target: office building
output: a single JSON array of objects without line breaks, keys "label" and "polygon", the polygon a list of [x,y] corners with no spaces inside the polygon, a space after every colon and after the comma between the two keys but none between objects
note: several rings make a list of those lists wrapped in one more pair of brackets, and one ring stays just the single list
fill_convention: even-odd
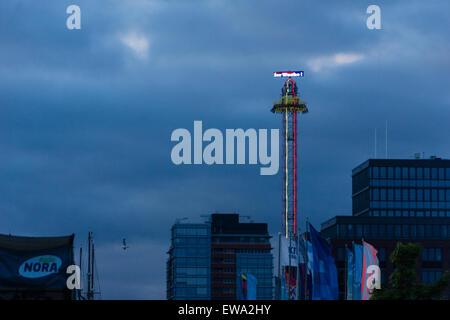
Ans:
[{"label": "office building", "polygon": [[239,222],[239,214],[211,214],[206,222],[198,224],[177,222],[173,225],[171,246],[168,252],[169,256],[167,263],[167,299],[199,299],[206,300],[237,299],[239,295],[241,273],[252,273],[257,279],[257,299],[268,300],[273,299],[273,257],[271,252],[270,237],[266,223]]},{"label": "office building", "polygon": [[389,258],[399,241],[406,243],[420,243],[424,249],[419,263],[418,272],[419,279],[425,283],[432,283],[441,276],[444,271],[450,269],[450,161],[434,157],[429,159],[397,160],[389,159],[370,159],[354,169],[352,175],[352,216],[337,216],[323,223],[320,233],[331,242],[338,270],[340,297],[344,298],[345,288],[345,246],[351,247],[353,241],[359,243],[363,239],[373,245],[378,251],[378,256],[382,273],[382,286],[388,285],[388,278],[394,268]]}]

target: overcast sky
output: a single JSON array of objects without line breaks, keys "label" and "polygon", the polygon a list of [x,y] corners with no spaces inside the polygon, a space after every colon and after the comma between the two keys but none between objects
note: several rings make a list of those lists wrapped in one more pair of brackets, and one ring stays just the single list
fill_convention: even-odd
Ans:
[{"label": "overcast sky", "polygon": [[[88,230],[94,232],[102,297],[114,299],[165,299],[165,263],[170,242],[170,228],[176,218],[187,217],[192,221],[201,221],[200,216],[216,212],[235,212],[251,216],[257,222],[267,222],[273,236],[281,229],[282,174],[261,176],[256,165],[175,166],[171,161],[170,152],[175,143],[170,141],[171,132],[179,127],[193,131],[193,120],[202,120],[204,129],[251,128],[280,128],[282,119],[269,111],[279,97],[282,80],[272,78],[272,72],[286,69],[305,70],[299,89],[301,98],[308,102],[310,112],[299,120],[299,213],[302,226],[307,216],[316,227],[334,215],[351,215],[351,169],[374,155],[374,130],[378,132],[378,157],[385,157],[385,122],[388,121],[388,153],[392,158],[412,158],[417,151],[450,159],[449,125],[450,113],[449,75],[450,71],[449,0],[400,0],[390,1],[322,0],[203,0],[110,0],[106,1],[76,0],[20,1],[10,0],[0,2],[0,232],[18,235],[55,235],[76,234],[76,249],[85,244]],[[82,30],[68,30],[66,9],[71,3],[81,6]],[[366,9],[371,3],[381,6],[382,30],[368,30]],[[121,249],[122,237],[127,237],[130,248],[126,252]]]}]

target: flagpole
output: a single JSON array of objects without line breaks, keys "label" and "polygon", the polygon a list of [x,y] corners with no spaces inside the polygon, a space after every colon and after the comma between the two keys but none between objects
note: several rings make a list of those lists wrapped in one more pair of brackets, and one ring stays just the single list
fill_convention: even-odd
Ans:
[{"label": "flagpole", "polygon": [[352,273],[352,295],[351,300],[354,300],[355,295],[354,290],[355,288],[354,283],[356,271],[356,256],[354,248],[355,248],[354,243],[354,241],[352,241],[352,248],[353,256]]},{"label": "flagpole", "polygon": [[297,264],[297,268],[296,285],[296,289],[297,300],[299,300],[299,295],[300,297],[299,290],[300,270],[299,255],[299,234],[297,231],[296,241],[296,245],[297,261],[296,266]]},{"label": "flagpole", "polygon": [[279,236],[278,239],[279,240],[278,247],[278,282],[277,287],[278,297],[280,301],[281,299],[281,268],[280,270],[281,263],[280,261],[281,257],[281,234],[279,231],[278,236]]},{"label": "flagpole", "polygon": [[[305,227],[305,231],[306,249],[306,266],[305,271],[306,269],[305,276],[305,300],[309,300],[308,283],[308,277],[307,272],[309,264],[308,247],[308,217],[306,217]],[[312,270],[311,271],[312,273]]]},{"label": "flagpole", "polygon": [[347,244],[345,244],[345,268],[344,266],[345,274],[345,296],[344,300],[348,300],[348,257]]}]

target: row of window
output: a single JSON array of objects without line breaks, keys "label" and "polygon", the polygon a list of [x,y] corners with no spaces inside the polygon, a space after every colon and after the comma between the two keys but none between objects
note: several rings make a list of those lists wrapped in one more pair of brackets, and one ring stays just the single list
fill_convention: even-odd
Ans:
[{"label": "row of window", "polygon": [[378,201],[433,201],[450,202],[450,189],[440,189],[406,188],[373,188],[371,194],[371,200]]},{"label": "row of window", "polygon": [[376,179],[415,179],[450,180],[450,168],[438,168],[406,167],[371,167],[371,178]]},{"label": "row of window", "polygon": [[269,239],[264,237],[214,237],[212,240],[213,243],[264,243],[269,242]]},{"label": "row of window", "polygon": [[[421,253],[422,261],[422,262],[426,261],[427,262],[438,262],[442,261],[442,248],[424,248]],[[346,257],[345,248],[341,247],[337,247],[337,261],[345,261]],[[380,262],[382,262],[386,261],[386,248],[377,248],[377,256]]]},{"label": "row of window", "polygon": [[206,236],[210,233],[208,227],[198,227],[196,228],[192,226],[188,226],[190,227],[175,227],[173,230],[173,237],[182,236]]},{"label": "row of window", "polygon": [[195,286],[204,286],[208,285],[208,278],[206,277],[177,277],[175,280],[176,287]]},{"label": "row of window", "polygon": [[209,258],[205,257],[176,257],[174,261],[174,265],[177,266],[196,267],[204,266],[208,266],[209,264]]},{"label": "row of window", "polygon": [[174,293],[176,297],[187,297],[191,299],[191,298],[196,297],[206,297],[208,293],[208,288],[204,287],[181,287],[179,288],[175,287],[174,289]]},{"label": "row of window", "polygon": [[210,255],[210,248],[208,247],[176,247],[174,250],[174,256],[179,257],[206,257]]},{"label": "row of window", "polygon": [[450,217],[450,211],[424,210],[372,210],[370,214],[371,216],[392,217]]},{"label": "row of window", "polygon": [[401,224],[356,224],[341,224],[339,227],[339,236],[342,238],[398,238],[425,239],[446,239],[450,238],[450,225],[443,225],[435,224],[437,225],[425,224],[427,225],[419,224],[415,225]]},{"label": "row of window", "polygon": [[175,246],[176,245],[181,245],[179,246],[186,245],[184,246],[201,245],[208,245],[209,243],[209,238],[207,237],[194,237],[190,236],[188,237],[178,237],[174,239]]},{"label": "row of window", "polygon": [[[338,247],[337,250],[337,261],[345,261],[346,259],[346,253],[345,248],[341,247]],[[380,262],[382,262],[386,261],[386,248],[377,248],[378,254],[377,252],[377,256]]]},{"label": "row of window", "polygon": [[424,248],[422,251],[422,261],[442,261],[442,248]]},{"label": "row of window", "polygon": [[[388,187],[431,187],[450,188],[450,180],[396,180],[378,179],[369,180],[372,187],[383,187],[381,186]],[[368,186],[366,180],[366,183],[360,185],[358,189],[355,189],[355,191]]]},{"label": "row of window", "polygon": [[204,276],[208,275],[208,268],[206,267],[197,267],[191,268],[187,267],[177,267],[176,269],[175,267],[175,272],[176,276],[183,276],[181,275],[190,276]]},{"label": "row of window", "polygon": [[426,284],[430,284],[433,283],[441,278],[442,274],[442,271],[440,270],[423,270],[422,273],[422,282]]},{"label": "row of window", "polygon": [[212,251],[213,254],[223,254],[242,253],[259,254],[266,253],[270,253],[271,249],[250,248],[241,248],[237,249],[231,248],[213,248]]},{"label": "row of window", "polygon": [[[445,209],[450,210],[450,202],[432,202],[420,201],[422,202],[414,201],[370,201],[370,207],[380,209],[380,208],[397,209]],[[358,212],[368,207],[360,207]],[[358,203],[354,201],[355,204],[359,204]]]}]

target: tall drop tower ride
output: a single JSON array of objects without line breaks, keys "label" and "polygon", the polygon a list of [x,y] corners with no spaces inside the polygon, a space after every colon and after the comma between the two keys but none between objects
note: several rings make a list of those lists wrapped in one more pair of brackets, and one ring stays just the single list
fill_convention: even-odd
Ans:
[{"label": "tall drop tower ride", "polygon": [[298,90],[297,83],[291,78],[296,77],[303,77],[303,71],[287,71],[283,72],[275,72],[273,77],[280,78],[288,78],[285,82],[281,90],[281,99],[275,102],[271,110],[274,113],[282,113],[283,132],[282,136],[283,142],[283,200],[282,227],[282,235],[291,241],[296,241],[297,231],[297,204],[298,200],[297,195],[298,186],[297,179],[297,137],[298,133],[297,124],[297,113],[307,113],[308,109],[305,102],[300,99],[298,95]]}]

